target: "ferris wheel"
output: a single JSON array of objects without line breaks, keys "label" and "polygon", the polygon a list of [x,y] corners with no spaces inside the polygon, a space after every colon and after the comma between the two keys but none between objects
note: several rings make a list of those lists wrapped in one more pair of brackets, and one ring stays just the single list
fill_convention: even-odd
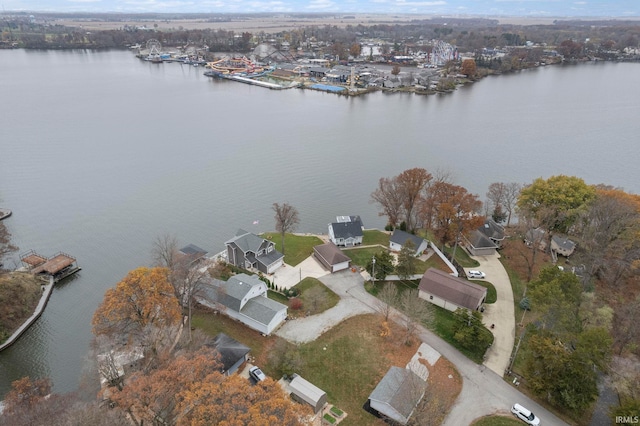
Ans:
[{"label": "ferris wheel", "polygon": [[441,40],[434,43],[430,62],[432,65],[441,66],[450,60],[454,59],[454,55],[455,49],[450,44],[445,42]]},{"label": "ferris wheel", "polygon": [[149,56],[159,56],[161,52],[162,46],[160,42],[156,39],[151,39],[147,41],[146,46]]}]

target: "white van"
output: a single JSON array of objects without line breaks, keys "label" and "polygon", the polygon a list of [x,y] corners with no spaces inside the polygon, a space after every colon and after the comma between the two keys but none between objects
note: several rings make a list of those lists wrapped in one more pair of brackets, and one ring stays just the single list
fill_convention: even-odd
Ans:
[{"label": "white van", "polygon": [[522,420],[526,423],[530,425],[534,425],[535,426],[540,425],[540,419],[537,417],[529,410],[517,403],[512,406],[511,411],[516,417]]}]

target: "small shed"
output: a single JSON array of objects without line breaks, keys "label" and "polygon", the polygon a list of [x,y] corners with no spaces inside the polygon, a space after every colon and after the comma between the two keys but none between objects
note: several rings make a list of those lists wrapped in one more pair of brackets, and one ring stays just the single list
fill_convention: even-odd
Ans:
[{"label": "small shed", "polygon": [[291,398],[299,402],[309,404],[313,409],[315,413],[320,412],[327,403],[327,396],[325,392],[295,373],[292,380],[289,384],[289,388],[291,392]]}]

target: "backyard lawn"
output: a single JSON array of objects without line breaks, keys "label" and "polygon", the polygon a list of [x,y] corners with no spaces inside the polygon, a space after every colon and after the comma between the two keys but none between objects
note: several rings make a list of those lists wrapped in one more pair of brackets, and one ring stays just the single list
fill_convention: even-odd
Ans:
[{"label": "backyard lawn", "polygon": [[389,247],[390,236],[388,233],[377,230],[364,230],[363,233],[363,245],[377,245],[375,244],[381,245],[385,247]]},{"label": "backyard lawn", "polygon": [[376,246],[376,247],[355,248],[345,249],[342,250],[344,254],[348,256],[352,260],[352,264],[365,268],[368,263],[372,258],[375,254],[385,250],[384,248]]},{"label": "backyard lawn", "polygon": [[[324,243],[316,236],[304,236],[286,233],[285,236],[285,255],[284,260],[286,264],[293,266],[297,265],[308,257],[313,254],[313,247]],[[275,242],[277,251],[283,252],[282,247],[282,241],[281,234],[274,232],[260,234],[262,237]]]},{"label": "backyard lawn", "polygon": [[339,302],[340,298],[339,296],[317,279],[312,277],[307,277],[293,287],[300,291],[300,296],[298,297],[302,300],[304,311],[312,315],[321,313],[333,307]]}]

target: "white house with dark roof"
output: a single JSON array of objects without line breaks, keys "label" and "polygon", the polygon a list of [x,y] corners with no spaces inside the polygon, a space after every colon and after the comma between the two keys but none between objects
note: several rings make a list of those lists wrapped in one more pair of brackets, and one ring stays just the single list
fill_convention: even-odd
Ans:
[{"label": "white house with dark roof", "polygon": [[287,318],[287,306],[268,298],[266,284],[255,276],[244,274],[238,274],[225,281],[213,279],[203,286],[202,293],[195,298],[199,303],[210,308],[219,310],[226,315],[239,321],[251,328],[267,335],[273,332]]},{"label": "white house with dark roof", "polygon": [[393,420],[403,425],[407,424],[409,420],[425,393],[427,385],[425,381],[409,369],[392,366],[378,384],[369,397],[369,406],[383,416]]},{"label": "white house with dark roof", "polygon": [[418,297],[429,302],[448,310],[453,311],[459,308],[463,308],[471,310],[479,310],[486,299],[487,293],[487,289],[479,285],[457,277],[435,268],[429,268],[423,275],[418,288],[419,290]]},{"label": "white house with dark roof", "polygon": [[420,237],[406,232],[396,228],[390,238],[389,246],[392,251],[400,251],[407,241],[411,241],[415,247],[415,251],[414,256],[420,256],[428,247],[428,241]]},{"label": "white house with dark roof", "polygon": [[337,246],[353,246],[362,244],[363,235],[362,222],[354,221],[355,222],[350,221],[348,222],[336,222],[328,225],[328,233],[330,241],[334,243]]},{"label": "white house with dark roof", "polygon": [[225,243],[227,250],[227,261],[234,265],[247,270],[254,269],[264,273],[270,274],[283,265],[283,261],[284,255],[276,250],[274,242],[243,230],[239,229],[235,236]]},{"label": "white house with dark roof", "polygon": [[330,242],[313,247],[313,255],[325,269],[329,270],[331,273],[350,268],[351,259],[346,255],[332,242]]}]

